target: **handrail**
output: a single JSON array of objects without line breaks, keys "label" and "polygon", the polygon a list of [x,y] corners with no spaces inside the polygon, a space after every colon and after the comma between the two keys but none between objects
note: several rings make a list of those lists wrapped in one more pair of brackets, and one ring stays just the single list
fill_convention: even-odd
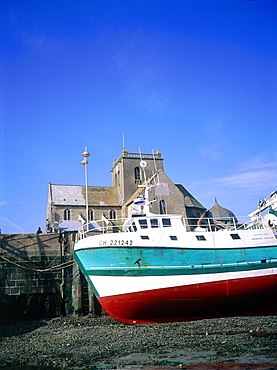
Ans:
[{"label": "handrail", "polygon": [[[185,232],[211,232],[223,230],[234,231],[246,229],[265,229],[267,226],[263,224],[262,217],[254,222],[248,218],[248,220],[244,222],[238,222],[236,217],[224,218],[201,218],[201,223],[198,222],[199,218],[192,218],[182,217],[179,215],[154,215],[146,216],[144,215],[122,219],[103,219],[93,222],[97,226],[93,229],[87,230],[87,226],[83,225],[78,231],[78,239],[82,239],[88,236],[101,233],[128,232],[133,232],[131,225],[135,221],[138,230],[139,226],[136,220],[141,219],[139,218],[155,219],[171,218],[172,222],[172,227],[182,227]],[[148,230],[157,230],[157,228],[152,227],[150,222],[148,222]],[[159,224],[159,229],[163,228],[161,221]],[[176,223],[173,222],[177,219]]]}]

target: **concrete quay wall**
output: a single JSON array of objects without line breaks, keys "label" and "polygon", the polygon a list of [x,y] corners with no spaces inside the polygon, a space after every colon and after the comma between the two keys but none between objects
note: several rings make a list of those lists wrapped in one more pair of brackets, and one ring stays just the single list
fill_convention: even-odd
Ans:
[{"label": "concrete quay wall", "polygon": [[36,234],[0,234],[0,322],[16,321],[24,319],[33,319],[73,314],[80,315],[91,312],[100,311],[96,300],[72,257],[72,251],[75,237],[75,233],[40,233]]}]

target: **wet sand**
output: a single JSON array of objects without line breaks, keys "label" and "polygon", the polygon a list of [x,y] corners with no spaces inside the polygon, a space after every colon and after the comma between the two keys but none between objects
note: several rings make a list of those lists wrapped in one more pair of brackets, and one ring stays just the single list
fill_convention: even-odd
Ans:
[{"label": "wet sand", "polygon": [[277,369],[277,316],[243,317],[202,320],[191,322],[156,324],[133,326],[120,323],[104,315],[100,317],[65,317],[24,322],[0,327],[0,369],[8,369],[12,370],[23,369],[27,370],[66,369],[177,369],[175,368],[202,370],[226,369],[231,370],[269,370]]}]

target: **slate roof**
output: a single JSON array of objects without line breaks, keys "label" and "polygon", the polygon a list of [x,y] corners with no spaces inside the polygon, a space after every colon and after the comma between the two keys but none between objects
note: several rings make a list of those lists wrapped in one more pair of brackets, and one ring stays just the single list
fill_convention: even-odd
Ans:
[{"label": "slate roof", "polygon": [[67,185],[57,185],[51,184],[51,200],[53,205],[85,205],[85,198],[83,195],[81,186]]},{"label": "slate roof", "polygon": [[215,203],[213,207],[208,211],[211,212],[213,218],[216,219],[223,219],[236,218],[235,214],[231,211],[223,207],[218,204],[217,199],[215,199]]},{"label": "slate roof", "polygon": [[[79,206],[85,206],[86,202],[86,186],[70,185],[59,185],[51,184],[51,199],[53,205],[66,205],[70,206],[74,205]],[[88,186],[88,204],[92,206],[93,205],[101,205],[114,206],[118,205],[117,201],[116,192],[113,187],[104,187]]]},{"label": "slate roof", "polygon": [[[101,205],[114,206],[119,205],[117,201],[116,191],[115,188],[111,187],[101,187],[92,186],[88,187],[88,201],[89,205]],[[82,192],[85,199],[85,187],[82,187]]]},{"label": "slate roof", "polygon": [[183,186],[184,185],[179,184],[175,184],[179,190],[183,193],[184,197],[185,205],[187,207],[192,207],[199,208],[205,210],[206,208],[191,195]]}]

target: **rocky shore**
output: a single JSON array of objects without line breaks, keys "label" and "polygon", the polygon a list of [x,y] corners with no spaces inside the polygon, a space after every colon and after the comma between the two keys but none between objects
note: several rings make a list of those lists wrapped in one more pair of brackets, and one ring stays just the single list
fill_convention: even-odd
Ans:
[{"label": "rocky shore", "polygon": [[203,370],[202,369],[262,370],[277,369],[277,316],[222,318],[187,322],[131,326],[120,323],[104,315],[100,317],[65,317],[24,322],[0,327],[0,369],[39,369],[43,370],[50,369],[168,369],[178,368]]}]

